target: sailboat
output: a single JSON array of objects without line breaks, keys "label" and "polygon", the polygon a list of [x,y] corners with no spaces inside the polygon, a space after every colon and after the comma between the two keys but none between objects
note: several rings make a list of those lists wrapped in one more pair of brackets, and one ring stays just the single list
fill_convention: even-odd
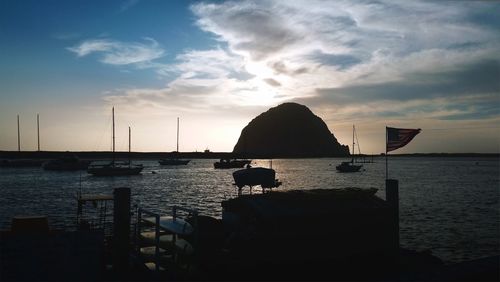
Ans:
[{"label": "sailboat", "polygon": [[355,144],[354,140],[355,136],[355,128],[353,124],[353,144],[351,157],[352,157],[350,162],[343,162],[339,165],[336,166],[337,171],[340,172],[357,172],[361,169],[362,165],[356,165],[354,164]]},{"label": "sailboat", "polygon": [[214,168],[217,169],[225,169],[238,168],[242,168],[251,164],[252,159],[238,159],[236,158],[241,157],[247,155],[245,151],[246,151],[246,138],[245,138],[241,141],[243,141],[243,147],[244,151],[241,153],[237,154],[233,154],[232,158],[231,160],[231,156],[228,156],[224,158],[221,158],[218,162],[214,162]]},{"label": "sailboat", "polygon": [[176,156],[179,151],[179,118],[177,118],[177,143],[176,152],[174,152],[174,157],[170,157],[165,159],[160,159],[159,162],[160,165],[187,165],[190,161],[191,160],[179,159]]},{"label": "sailboat", "polygon": [[114,110],[114,106],[112,109],[113,133],[112,139],[113,141],[112,146],[113,154],[113,158],[111,162],[106,164],[90,164],[87,170],[87,172],[96,176],[115,176],[132,175],[136,175],[140,174],[143,169],[143,165],[139,164],[133,165],[130,160],[130,150],[131,132],[129,126],[129,158],[128,162],[123,163],[119,163],[115,161],[115,133]]},{"label": "sailboat", "polygon": [[61,171],[66,171],[87,170],[90,161],[84,160],[79,159],[75,154],[68,154],[57,159],[53,159],[46,162],[41,165],[44,170]]},{"label": "sailboat", "polygon": [[[18,168],[25,167],[40,167],[44,161],[45,160],[37,159],[25,159],[17,158],[17,155],[16,158],[12,159],[0,159],[0,167]],[[22,156],[21,148],[20,127],[20,122],[19,115],[17,115],[17,130],[18,152],[18,156]],[[40,152],[40,148],[39,127],[39,116],[37,113],[37,125],[38,147],[38,152]]]}]

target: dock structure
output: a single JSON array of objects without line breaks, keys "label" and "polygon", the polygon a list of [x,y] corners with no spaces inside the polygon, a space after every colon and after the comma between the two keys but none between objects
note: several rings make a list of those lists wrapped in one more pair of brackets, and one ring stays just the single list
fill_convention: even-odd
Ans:
[{"label": "dock structure", "polygon": [[97,231],[74,231],[54,230],[49,228],[47,217],[43,216],[17,216],[12,219],[12,225],[10,230],[0,230],[0,281],[101,281],[104,276],[103,264],[104,236],[103,232]]},{"label": "dock structure", "polygon": [[382,277],[387,267],[397,259],[399,249],[394,247],[397,241],[392,206],[375,195],[377,189],[345,188],[347,189],[327,189],[301,190],[249,195],[245,195],[222,202],[224,226],[232,231],[227,242],[227,247],[231,255],[230,261],[235,265],[224,268],[253,273],[255,279],[267,272],[266,279],[315,279],[319,277],[329,280],[367,278],[355,275],[367,274],[354,271],[360,267],[370,270],[371,275]]},{"label": "dock structure", "polygon": [[[112,237],[112,217],[114,196],[110,194],[85,194],[77,193],[76,197],[77,203],[76,225],[78,229],[90,230],[101,229],[103,230],[106,237]],[[92,209],[84,208],[88,205],[92,205]]]},{"label": "dock structure", "polygon": [[498,281],[499,256],[447,266],[438,258],[428,253],[406,250],[399,247],[398,218],[398,181],[388,180],[386,188],[386,200],[376,197],[376,188],[364,189],[356,188],[301,190],[245,195],[222,202],[223,214],[222,219],[201,215],[195,209],[173,206],[171,217],[138,208],[133,244],[130,240],[131,212],[129,188],[115,188],[113,195],[79,195],[78,202],[80,210],[88,202],[113,202],[113,231],[112,244],[106,244],[105,228],[86,228],[94,225],[82,225],[82,216],[77,231],[51,230],[46,216],[22,216],[13,218],[11,230],[0,231],[0,281],[51,281],[240,281],[285,280],[304,281],[321,280],[338,281]]}]

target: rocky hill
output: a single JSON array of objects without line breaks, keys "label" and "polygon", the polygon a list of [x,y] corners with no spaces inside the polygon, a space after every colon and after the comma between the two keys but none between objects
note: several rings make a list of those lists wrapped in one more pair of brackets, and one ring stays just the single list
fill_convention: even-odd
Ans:
[{"label": "rocky hill", "polygon": [[253,119],[242,131],[238,141],[234,148],[233,153],[241,156],[252,157],[272,158],[281,157],[318,157],[349,156],[349,146],[339,144],[336,138],[329,130],[327,126],[322,119],[312,113],[306,106],[295,103],[285,103],[273,108],[272,108]]}]

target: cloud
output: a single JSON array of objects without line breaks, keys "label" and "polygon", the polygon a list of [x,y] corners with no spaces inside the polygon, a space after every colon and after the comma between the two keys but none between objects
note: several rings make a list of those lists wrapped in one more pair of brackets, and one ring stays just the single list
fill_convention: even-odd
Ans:
[{"label": "cloud", "polygon": [[263,80],[258,77],[247,72],[243,67],[242,58],[219,48],[215,50],[205,51],[189,51],[178,56],[176,64],[159,66],[158,71],[170,74],[178,74],[176,78],[163,88],[153,89],[119,89],[106,93],[104,99],[109,103],[115,105],[119,104],[123,107],[130,107],[129,111],[137,111],[137,109],[147,109],[148,113],[155,112],[178,111],[198,113],[202,112],[206,113],[210,112],[220,114],[221,109],[227,109],[230,113],[234,113],[234,107],[268,105],[273,96],[270,92],[280,83],[271,79]]},{"label": "cloud", "polygon": [[329,65],[337,67],[340,70],[345,70],[358,64],[362,63],[362,60],[354,56],[342,54],[338,55],[332,54],[326,54],[320,51],[318,51],[310,55],[310,59],[322,65]]},{"label": "cloud", "polygon": [[67,48],[70,51],[76,53],[78,57],[83,57],[93,53],[100,53],[101,55],[100,61],[105,64],[118,65],[125,65],[142,63],[151,61],[159,58],[163,56],[165,52],[154,39],[149,38],[145,38],[146,43],[131,42],[133,43],[124,42],[108,39],[92,39],[84,41],[76,46]]},{"label": "cloud", "polygon": [[270,78],[266,78],[268,79],[264,79],[265,82],[272,86],[276,87],[281,86],[281,83],[280,83],[274,79]]},{"label": "cloud", "polygon": [[366,103],[374,101],[389,100],[396,101],[419,100],[431,99],[443,97],[454,98],[467,95],[481,95],[486,94],[493,95],[497,95],[500,88],[500,83],[498,79],[500,76],[500,60],[491,59],[472,63],[474,64],[457,66],[453,69],[444,70],[444,69],[429,70],[425,72],[416,72],[403,74],[401,78],[396,81],[351,85],[343,87],[333,88],[317,88],[318,100],[327,99],[333,101],[338,105],[347,104]]},{"label": "cloud", "polygon": [[184,78],[190,77],[192,78],[199,77],[214,78],[237,77],[240,75],[245,75],[246,72],[243,66],[243,62],[240,56],[232,54],[221,48],[209,50],[191,50],[177,56],[177,63],[172,67],[179,73],[181,73]]},{"label": "cloud", "polygon": [[272,61],[268,63],[268,65],[274,72],[274,74],[285,74],[289,76],[293,76],[298,75],[309,72],[309,69],[306,67],[300,67],[295,69],[291,69],[282,61]]},{"label": "cloud", "polygon": [[[321,1],[230,1],[219,4],[200,3],[192,6],[193,12],[200,18],[196,21],[200,28],[215,35],[217,39],[227,43],[231,50],[248,56],[254,60],[261,60],[274,56],[307,55],[319,53],[341,56],[350,56],[359,60],[366,60],[371,58],[374,52],[381,51],[399,55],[403,55],[424,49],[437,48],[445,48],[452,45],[483,41],[491,37],[493,31],[476,25],[468,19],[471,7],[446,3],[421,2],[417,3],[390,3],[383,1],[360,2],[342,1],[329,2]],[[473,9],[487,9],[481,4]]]},{"label": "cloud", "polygon": [[[500,41],[499,22],[491,11],[497,9],[500,5],[494,2],[457,2],[317,1],[254,1],[198,2],[190,7],[196,18],[196,25],[217,41],[218,46],[202,50],[187,50],[176,56],[176,60],[168,64],[153,62],[163,52],[155,52],[150,56],[139,56],[146,67],[154,67],[160,75],[176,76],[162,89],[126,89],[118,90],[107,96],[108,101],[119,102],[188,111],[217,111],[221,109],[231,109],[231,114],[247,107],[273,106],[284,101],[291,100],[301,102],[325,114],[324,119],[351,120],[417,119],[448,120],[485,119],[498,117],[499,113],[490,105],[498,105]],[[117,59],[109,60],[109,54],[137,53],[120,51],[109,39],[71,48],[78,56],[85,56],[94,52],[103,54],[101,61],[127,61]],[[149,45],[140,43],[146,49],[160,50],[155,40]]]},{"label": "cloud", "polygon": [[[296,89],[302,85],[308,87],[310,77],[316,84],[335,86],[357,84],[361,80],[374,80],[385,81],[398,79],[399,71],[409,67],[414,69],[413,63],[420,65],[431,60],[439,59],[441,65],[446,66],[464,62],[463,56],[485,49],[497,49],[500,38],[498,31],[492,28],[485,28],[472,19],[470,14],[484,12],[490,10],[489,3],[481,3],[472,7],[466,3],[458,5],[446,3],[421,2],[415,3],[390,3],[383,1],[357,2],[345,1],[326,2],[322,1],[243,1],[233,2],[229,1],[218,4],[199,3],[192,6],[192,10],[199,18],[196,23],[204,30],[212,34],[220,41],[227,43],[229,51],[244,56],[247,69],[255,65],[260,65],[255,75],[262,75],[263,80],[270,70],[276,75],[291,76],[307,73],[309,77],[304,77],[288,80],[290,88]],[[427,70],[434,70],[440,66],[426,64]],[[278,80],[285,86],[285,79]],[[393,66],[400,62],[399,68]]]},{"label": "cloud", "polygon": [[[267,7],[259,7],[256,3],[248,2],[228,2],[220,4],[206,4],[202,3],[192,6],[192,9],[196,15],[200,16],[197,23],[203,30],[218,35],[220,41],[228,42],[232,50],[247,54],[253,59],[257,60],[265,58],[271,53],[279,52],[286,46],[292,44],[300,39],[300,35],[286,25],[280,24],[284,20],[280,15],[275,13]],[[231,27],[226,26],[229,22]]]},{"label": "cloud", "polygon": [[500,118],[500,95],[500,83],[498,79],[500,75],[500,60],[493,59],[473,60],[467,63],[424,71],[413,71],[404,73],[396,80],[391,80],[384,82],[361,83],[335,88],[324,88],[316,89],[317,95],[297,100],[314,108],[323,109],[328,108],[329,115],[342,120],[377,120],[412,121],[426,119],[463,121],[468,120],[485,120],[493,118]]}]

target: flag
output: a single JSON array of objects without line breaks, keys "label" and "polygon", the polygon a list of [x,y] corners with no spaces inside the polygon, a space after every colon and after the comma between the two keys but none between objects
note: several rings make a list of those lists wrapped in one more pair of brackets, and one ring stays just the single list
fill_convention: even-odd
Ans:
[{"label": "flag", "polygon": [[386,152],[392,151],[402,147],[406,145],[419,133],[420,133],[421,129],[406,129],[386,127],[387,138],[386,147]]}]

